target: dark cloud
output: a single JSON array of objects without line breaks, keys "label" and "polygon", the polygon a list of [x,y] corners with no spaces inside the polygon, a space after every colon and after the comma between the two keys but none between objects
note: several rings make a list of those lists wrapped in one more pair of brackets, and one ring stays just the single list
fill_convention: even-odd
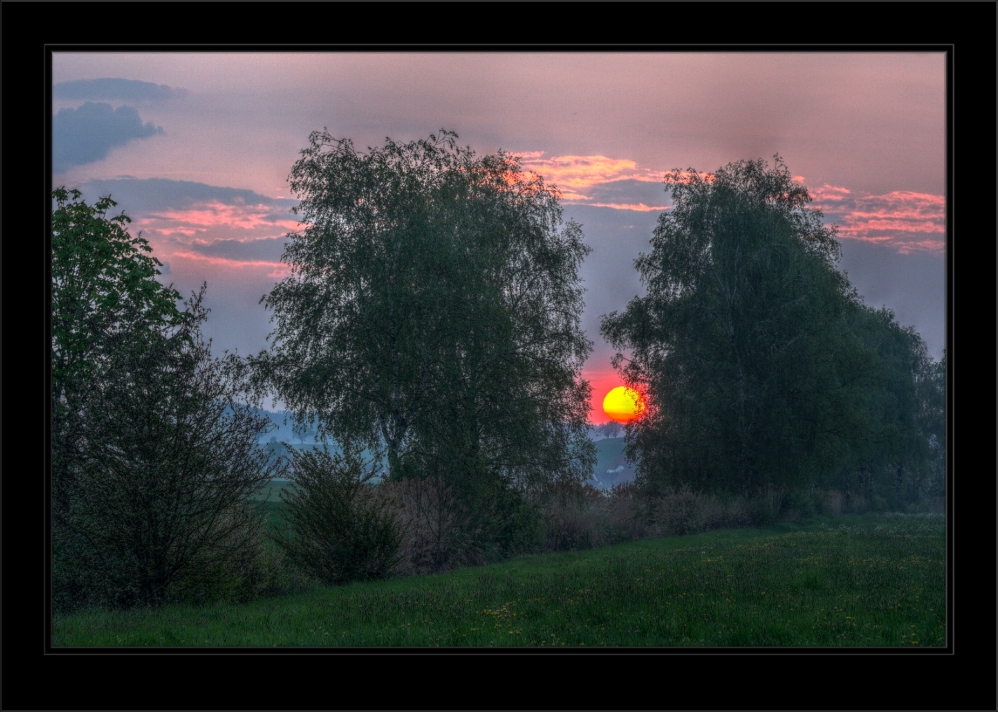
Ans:
[{"label": "dark cloud", "polygon": [[119,203],[118,207],[133,217],[170,209],[185,209],[196,205],[214,201],[229,205],[266,205],[272,207],[272,212],[265,217],[275,220],[289,220],[291,207],[297,205],[299,201],[286,198],[271,198],[250,190],[217,186],[196,182],[156,178],[142,179],[126,176],[113,179],[101,179],[88,181],[80,188],[85,195],[93,198],[110,195]]},{"label": "dark cloud", "polygon": [[221,239],[210,242],[192,242],[189,249],[208,256],[217,257],[241,261],[256,261],[279,262],[283,253],[284,245],[288,238],[284,236],[270,238],[242,240],[234,239]]},{"label": "dark cloud", "polygon": [[[613,311],[622,311],[630,300],[646,293],[633,264],[639,254],[651,252],[650,240],[660,213],[628,211],[577,205],[565,205],[565,217],[574,219],[581,224],[587,242],[593,249],[579,270],[586,287],[583,327],[594,344],[594,351],[587,364],[588,369],[609,369],[609,361],[615,351],[599,334],[600,317]],[[894,247],[842,239],[842,258],[839,266],[869,306],[876,308],[886,306],[893,310],[899,322],[905,326],[914,326],[925,341],[932,356],[938,359],[945,344],[945,260],[938,254],[920,251],[900,255]]]},{"label": "dark cloud", "polygon": [[155,101],[182,97],[187,94],[187,90],[149,82],[119,78],[99,78],[97,79],[83,79],[58,83],[53,86],[53,98],[58,99],[76,100],[95,99],[137,101]]},{"label": "dark cloud", "polygon": [[143,124],[136,108],[129,106],[121,106],[116,109],[109,104],[88,102],[77,108],[63,108],[53,118],[53,172],[59,173],[75,165],[82,165],[104,159],[113,148],[122,146],[133,140],[164,133],[163,129],[150,123]]},{"label": "dark cloud", "polygon": [[595,185],[583,191],[595,202],[613,204],[644,204],[648,206],[664,206],[671,205],[671,196],[666,192],[663,182],[653,182],[625,179]]}]

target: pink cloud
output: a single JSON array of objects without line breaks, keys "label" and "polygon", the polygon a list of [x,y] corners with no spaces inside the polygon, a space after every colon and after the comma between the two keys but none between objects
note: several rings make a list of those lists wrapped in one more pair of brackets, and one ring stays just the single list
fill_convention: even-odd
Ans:
[{"label": "pink cloud", "polygon": [[261,260],[241,260],[201,254],[196,252],[177,251],[172,253],[171,259],[181,258],[196,261],[225,269],[265,268],[270,270],[267,276],[277,279],[289,276],[291,272],[290,266],[284,263]]},{"label": "pink cloud", "polygon": [[256,205],[227,204],[215,201],[198,204],[190,209],[161,211],[137,221],[138,228],[144,231],[165,235],[176,234],[190,236],[221,227],[239,230],[270,230],[289,231],[297,229],[299,223],[291,219],[273,219],[273,207],[262,204]]},{"label": "pink cloud", "polygon": [[839,232],[844,235],[855,234],[864,234],[870,231],[883,231],[929,233],[945,233],[945,226],[931,221],[922,222],[900,219],[868,219],[862,222],[863,214],[853,214],[848,217],[850,224],[840,227]]},{"label": "pink cloud", "polygon": [[594,207],[604,207],[622,210],[629,210],[645,212],[652,211],[664,211],[669,209],[669,206],[648,206],[642,203],[633,204],[625,203],[590,203],[588,204]]},{"label": "pink cloud", "polygon": [[640,168],[636,162],[628,159],[617,159],[599,155],[589,156],[558,156],[550,158],[540,158],[543,152],[522,153],[524,167],[540,175],[548,182],[554,183],[564,191],[566,199],[570,192],[577,194],[582,190],[601,184],[621,180],[637,180],[647,182],[662,182],[663,172]]},{"label": "pink cloud", "polygon": [[901,254],[908,254],[916,250],[935,252],[941,254],[945,253],[946,246],[945,241],[939,240],[922,240],[920,241],[911,241],[899,244],[898,249]]},{"label": "pink cloud", "polygon": [[886,194],[855,196],[848,188],[826,184],[814,190],[812,195],[821,202],[813,205],[825,212],[827,221],[836,225],[839,237],[890,246],[902,254],[918,251],[941,252],[945,250],[945,241],[932,237],[946,233],[946,202],[944,196],[908,191],[893,191]]},{"label": "pink cloud", "polygon": [[814,200],[829,201],[840,201],[845,199],[851,194],[851,190],[847,188],[839,186],[833,186],[827,183],[819,187],[809,191],[811,196]]}]

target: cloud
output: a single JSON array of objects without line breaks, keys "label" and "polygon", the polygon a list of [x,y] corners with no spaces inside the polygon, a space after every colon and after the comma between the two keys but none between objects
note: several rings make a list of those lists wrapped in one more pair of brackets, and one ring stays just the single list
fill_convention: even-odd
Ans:
[{"label": "cloud", "polygon": [[837,202],[848,198],[852,191],[848,188],[825,184],[808,192],[815,201],[830,201]]},{"label": "cloud", "polygon": [[648,206],[642,203],[632,204],[634,203],[588,203],[593,207],[603,207],[621,210],[630,210],[642,212],[653,211],[666,211],[670,206]]},{"label": "cloud", "polygon": [[143,81],[118,78],[99,78],[97,79],[82,79],[57,83],[53,87],[53,98],[58,99],[74,100],[97,99],[133,101],[154,101],[185,97],[188,90]]},{"label": "cloud", "polygon": [[173,258],[187,259],[209,264],[216,269],[221,269],[225,271],[248,268],[268,270],[266,277],[273,279],[281,279],[291,274],[291,267],[283,263],[266,260],[242,260],[211,256],[193,252],[179,251],[173,253]]},{"label": "cloud", "polygon": [[217,257],[244,262],[264,262],[275,265],[280,262],[286,240],[284,236],[267,238],[221,239],[212,241],[200,240],[195,240],[190,243],[190,249],[206,256]]},{"label": "cloud", "polygon": [[590,196],[582,192],[599,185],[621,180],[662,183],[662,172],[639,168],[637,162],[626,159],[617,159],[599,155],[589,156],[568,155],[549,158],[533,157],[543,152],[531,152],[518,155],[525,156],[522,161],[524,168],[542,176],[546,182],[555,184],[562,192],[564,200],[591,200]]},{"label": "cloud", "polygon": [[[544,151],[532,151],[516,153],[525,169],[537,173],[548,183],[557,187],[560,191],[564,202],[585,204],[590,206],[633,211],[662,211],[668,209],[668,205],[659,205],[663,197],[666,172],[641,167],[633,160],[594,155],[589,156],[571,155],[542,158]],[[673,181],[683,183],[695,174],[688,171],[673,171]],[[701,178],[709,181],[713,179],[712,173],[696,173]],[[654,190],[647,189],[641,184],[655,184]],[[647,202],[635,199],[640,194]]]},{"label": "cloud", "polygon": [[143,124],[137,110],[130,106],[119,106],[116,110],[110,104],[87,102],[78,108],[63,108],[53,118],[53,172],[59,173],[75,165],[82,165],[104,159],[113,148],[126,145],[130,141],[164,133],[163,129],[150,123]]},{"label": "cloud", "polygon": [[902,254],[920,251],[941,253],[945,251],[946,216],[944,196],[908,191],[894,191],[879,195],[854,196],[848,188],[826,185],[812,192],[817,201],[814,205],[825,213],[827,222],[836,224],[839,238],[884,245]]},{"label": "cloud", "polygon": [[[612,209],[644,212],[667,210],[668,205],[659,205],[663,197],[664,172],[639,167],[635,161],[598,155],[586,156],[572,155],[543,158],[545,151],[530,151],[516,153],[525,169],[538,174],[548,183],[558,187],[564,202]],[[643,184],[658,184],[651,190]]]},{"label": "cloud", "polygon": [[671,198],[663,183],[654,183],[631,179],[622,179],[595,185],[589,190],[591,200],[585,204],[594,207],[606,207],[618,210],[651,211],[665,211],[671,204]]},{"label": "cloud", "polygon": [[297,200],[265,196],[252,190],[211,185],[198,182],[156,178],[141,179],[130,176],[119,176],[111,179],[97,179],[89,181],[81,188],[86,195],[112,195],[130,215],[171,210],[183,210],[200,204],[216,202],[235,205],[266,205],[270,211],[287,218],[290,208],[298,204]]},{"label": "cloud", "polygon": [[141,232],[150,242],[157,257],[170,259],[177,274],[186,275],[193,269],[206,270],[214,281],[227,272],[246,275],[249,267],[257,278],[279,279],[287,276],[288,267],[280,262],[287,233],[298,228],[299,224],[289,210],[299,201],[265,196],[250,190],[159,178],[141,179],[125,176],[119,178],[88,181],[81,188],[87,200],[110,195],[117,203],[115,210],[124,212],[132,218],[129,232]]},{"label": "cloud", "polygon": [[286,232],[295,230],[299,225],[297,220],[275,214],[271,206],[265,203],[247,204],[229,204],[216,200],[192,204],[185,208],[159,211],[153,214],[136,219],[137,226],[143,230],[164,235],[179,235],[192,236],[209,232],[217,233],[220,229],[242,233],[253,233],[257,235],[262,230],[272,236],[273,232]]}]

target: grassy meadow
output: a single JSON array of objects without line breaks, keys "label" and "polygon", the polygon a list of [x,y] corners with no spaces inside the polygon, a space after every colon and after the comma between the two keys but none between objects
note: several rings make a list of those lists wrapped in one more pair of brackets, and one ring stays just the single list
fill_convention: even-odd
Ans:
[{"label": "grassy meadow", "polygon": [[551,647],[658,646],[945,646],[945,524],[942,515],[864,515],[814,518],[804,523],[783,523],[767,529],[739,529],[644,540],[587,551],[528,556],[488,566],[339,587],[315,587],[293,595],[239,605],[179,606],[121,611],[87,610],[53,618],[53,646],[198,647],[452,646]]}]

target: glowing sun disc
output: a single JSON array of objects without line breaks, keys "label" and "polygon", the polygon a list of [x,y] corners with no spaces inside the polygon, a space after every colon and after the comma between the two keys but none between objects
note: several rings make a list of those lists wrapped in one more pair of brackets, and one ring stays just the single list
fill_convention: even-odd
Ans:
[{"label": "glowing sun disc", "polygon": [[610,390],[605,397],[603,403],[603,410],[609,418],[618,422],[626,423],[640,415],[644,409],[644,401],[638,392],[620,385]]}]

